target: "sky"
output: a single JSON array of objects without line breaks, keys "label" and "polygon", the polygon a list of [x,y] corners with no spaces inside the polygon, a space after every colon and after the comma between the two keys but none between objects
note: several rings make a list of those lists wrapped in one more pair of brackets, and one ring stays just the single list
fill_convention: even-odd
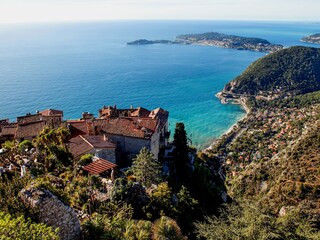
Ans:
[{"label": "sky", "polygon": [[127,20],[131,19],[138,20],[151,19],[158,20],[162,19],[166,20],[170,19],[177,20],[183,19],[198,20],[263,20],[320,21],[320,0],[0,0],[0,23],[25,22],[72,21],[117,20]]}]

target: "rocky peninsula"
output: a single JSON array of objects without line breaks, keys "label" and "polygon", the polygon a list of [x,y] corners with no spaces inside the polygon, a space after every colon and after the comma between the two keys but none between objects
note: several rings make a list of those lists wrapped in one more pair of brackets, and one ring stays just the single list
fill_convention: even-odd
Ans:
[{"label": "rocky peninsula", "polygon": [[191,34],[181,35],[177,36],[174,41],[166,40],[150,40],[142,39],[126,43],[129,45],[137,45],[162,44],[179,44],[190,45],[188,44],[211,46],[215,46],[234,49],[241,50],[248,50],[262,52],[275,52],[284,48],[282,45],[273,44],[268,41],[264,39],[259,38],[245,37],[230,35],[214,32],[207,32],[209,33],[197,34]]},{"label": "rocky peninsula", "polygon": [[304,42],[316,44],[320,44],[320,33],[316,33],[318,34],[315,34],[308,36],[302,38],[301,41]]}]

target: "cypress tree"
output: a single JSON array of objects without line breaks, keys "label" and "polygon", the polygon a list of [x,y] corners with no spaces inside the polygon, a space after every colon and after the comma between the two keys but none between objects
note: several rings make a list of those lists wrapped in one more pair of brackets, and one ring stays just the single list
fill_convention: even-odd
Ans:
[{"label": "cypress tree", "polygon": [[187,167],[189,160],[188,155],[188,151],[187,132],[186,134],[184,123],[180,122],[179,121],[176,125],[174,136],[174,141],[173,141],[175,148],[173,152],[173,154],[175,162],[175,166],[177,174],[181,177],[183,177],[187,172]]}]

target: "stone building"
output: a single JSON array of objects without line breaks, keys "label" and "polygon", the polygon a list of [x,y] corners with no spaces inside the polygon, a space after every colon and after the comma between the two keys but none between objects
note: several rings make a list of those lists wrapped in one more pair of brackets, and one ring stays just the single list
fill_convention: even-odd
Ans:
[{"label": "stone building", "polygon": [[[151,111],[141,107],[126,109],[120,109],[111,106],[105,107],[99,110],[99,118],[92,118],[92,114],[84,113],[81,120],[71,121],[67,121],[67,125],[71,132],[73,138],[79,136],[91,136],[98,135],[106,137],[108,141],[113,142],[116,146],[116,152],[124,155],[129,159],[131,159],[144,147],[148,148],[154,155],[157,160],[159,157],[160,149],[166,145],[169,137],[168,122],[169,113],[161,108],[158,108]],[[112,160],[110,159],[102,157],[110,161]]]},{"label": "stone building", "polygon": [[50,109],[49,109],[33,114],[29,113],[24,116],[17,117],[16,122],[10,124],[8,119],[7,122],[1,121],[0,126],[0,140],[3,142],[7,140],[17,139],[21,141],[24,140],[31,140],[37,136],[45,127],[51,127],[56,128],[60,126],[63,120],[63,111]]},{"label": "stone building", "polygon": [[73,156],[75,160],[79,160],[83,155],[88,154],[92,154],[100,158],[106,159],[112,163],[116,163],[116,144],[108,140],[105,136],[97,135],[81,135],[74,137],[69,140],[68,147]]}]

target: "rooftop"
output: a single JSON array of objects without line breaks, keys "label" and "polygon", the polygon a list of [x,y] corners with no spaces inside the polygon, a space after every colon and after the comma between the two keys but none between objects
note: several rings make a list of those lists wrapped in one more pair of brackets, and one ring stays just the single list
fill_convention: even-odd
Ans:
[{"label": "rooftop", "polygon": [[116,148],[115,144],[105,139],[104,140],[104,136],[82,136],[80,135],[70,139],[68,145],[70,151],[74,157],[74,158],[78,158],[96,148],[99,149],[112,148]]},{"label": "rooftop", "polygon": [[132,118],[122,118],[110,119],[103,121],[101,128],[102,131],[108,134],[120,135],[132,137],[143,138],[150,138],[152,135],[156,130],[158,122],[157,120],[146,118],[130,117]]},{"label": "rooftop", "polygon": [[39,112],[39,113],[44,116],[50,116],[59,115],[63,116],[63,111],[59,110],[51,109],[48,109],[44,110]]},{"label": "rooftop", "polygon": [[88,172],[92,175],[98,175],[106,171],[114,168],[118,166],[117,165],[104,159],[99,158],[91,163],[83,167],[84,170]]},{"label": "rooftop", "polygon": [[44,128],[45,127],[45,123],[42,121],[38,121],[34,122],[21,124],[18,124],[16,131],[15,138],[21,139],[22,138],[36,137]]}]

